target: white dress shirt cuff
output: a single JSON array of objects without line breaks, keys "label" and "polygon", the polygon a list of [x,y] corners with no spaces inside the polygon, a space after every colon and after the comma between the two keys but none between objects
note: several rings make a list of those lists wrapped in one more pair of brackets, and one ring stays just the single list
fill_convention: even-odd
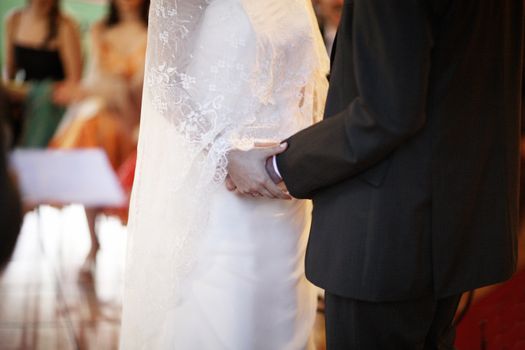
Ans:
[{"label": "white dress shirt cuff", "polygon": [[272,160],[273,166],[275,172],[281,180],[283,179],[281,174],[278,168],[277,163],[276,156],[274,155]]}]

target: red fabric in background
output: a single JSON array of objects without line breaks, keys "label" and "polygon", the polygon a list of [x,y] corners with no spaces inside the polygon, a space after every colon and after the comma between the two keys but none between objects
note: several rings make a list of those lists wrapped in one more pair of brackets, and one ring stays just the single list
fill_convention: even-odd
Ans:
[{"label": "red fabric in background", "polygon": [[129,201],[132,189],[134,179],[136,162],[137,158],[137,152],[135,151],[128,156],[128,157],[118,169],[117,175],[124,191],[128,198],[127,205],[122,208],[109,208],[104,210],[105,214],[118,216],[123,223],[126,224],[128,220],[129,208]]},{"label": "red fabric in background", "polygon": [[[472,305],[468,313],[457,329],[457,333],[456,346],[458,350],[525,350],[525,270],[521,270],[509,281],[500,285]],[[484,324],[484,331],[482,336],[482,324]],[[484,339],[484,347],[481,345]]]},{"label": "red fabric in background", "polygon": [[131,192],[133,184],[135,169],[137,157],[137,153],[135,150],[126,160],[120,167],[118,170],[118,176],[122,186],[125,192],[129,195]]}]

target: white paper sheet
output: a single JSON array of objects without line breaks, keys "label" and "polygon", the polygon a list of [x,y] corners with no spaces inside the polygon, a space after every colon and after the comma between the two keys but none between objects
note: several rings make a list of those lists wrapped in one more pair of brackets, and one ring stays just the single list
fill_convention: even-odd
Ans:
[{"label": "white paper sheet", "polygon": [[126,204],[126,197],[117,177],[110,164],[105,153],[98,149],[72,150],[26,150],[18,149],[11,154],[11,166],[17,175],[23,198],[26,203],[35,204],[82,204],[88,207],[119,207]]}]

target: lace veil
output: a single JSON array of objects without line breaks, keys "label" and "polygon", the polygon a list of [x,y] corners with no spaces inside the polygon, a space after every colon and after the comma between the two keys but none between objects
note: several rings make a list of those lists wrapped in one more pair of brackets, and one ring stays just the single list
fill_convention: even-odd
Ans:
[{"label": "lace veil", "polygon": [[206,230],[209,209],[208,198],[224,181],[227,163],[226,154],[233,147],[251,147],[256,140],[281,140],[322,117],[327,87],[328,61],[310,0],[155,0],[151,2],[144,88],[136,174],[131,203],[121,346],[125,348],[152,349],[160,344],[166,310],[176,306],[188,290],[200,242]]}]

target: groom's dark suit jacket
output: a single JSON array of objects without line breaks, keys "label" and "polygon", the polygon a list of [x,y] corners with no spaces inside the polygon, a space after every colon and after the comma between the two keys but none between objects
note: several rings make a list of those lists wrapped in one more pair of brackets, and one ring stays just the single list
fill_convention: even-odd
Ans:
[{"label": "groom's dark suit jacket", "polygon": [[276,160],[289,191],[296,197],[314,199],[313,220],[306,261],[307,278],[334,294],[357,299],[376,301],[402,300],[431,294],[442,297],[507,279],[515,271],[518,218],[518,175],[522,65],[523,1],[517,0],[346,0],[332,62],[331,83],[324,121],[291,137],[288,150]]}]

